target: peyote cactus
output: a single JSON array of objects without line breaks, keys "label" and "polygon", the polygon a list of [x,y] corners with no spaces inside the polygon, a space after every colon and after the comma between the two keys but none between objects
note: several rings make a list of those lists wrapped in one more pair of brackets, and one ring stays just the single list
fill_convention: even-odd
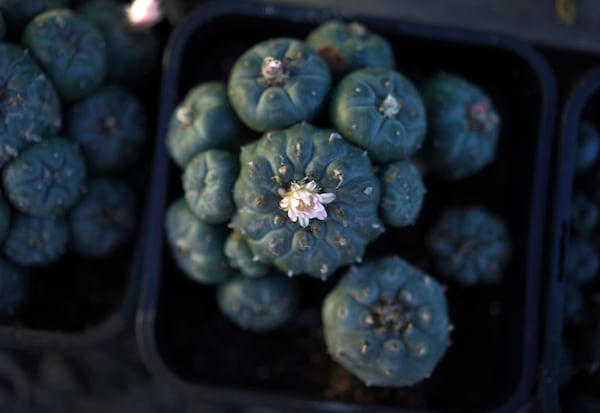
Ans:
[{"label": "peyote cactus", "polygon": [[227,97],[226,88],[224,84],[217,82],[207,82],[194,87],[186,96],[184,100],[175,108],[170,123],[166,141],[167,149],[174,162],[183,169],[192,158],[200,152],[207,149],[223,147],[234,142],[238,137],[242,129],[240,122],[233,111]]},{"label": "peyote cactus", "polygon": [[584,193],[576,193],[572,201],[570,223],[572,232],[578,236],[589,236],[597,225],[599,214],[598,206],[589,198]]},{"label": "peyote cactus", "polygon": [[341,80],[334,91],[330,109],[332,122],[342,135],[357,145],[367,150],[372,160],[380,163],[408,159],[421,147],[426,131],[425,107],[418,91],[406,77],[390,69],[380,68],[367,68],[352,72]]},{"label": "peyote cactus", "polygon": [[368,30],[365,26],[358,22],[347,23],[339,21],[329,21],[317,27],[306,37],[306,43],[314,49],[327,63],[334,74],[338,76],[343,76],[355,70],[367,67],[373,67],[394,68],[394,56],[392,48],[386,39]]},{"label": "peyote cactus", "polygon": [[167,212],[165,224],[166,228],[167,239],[173,252],[175,260],[180,269],[190,278],[200,283],[207,284],[217,284],[223,282],[231,276],[233,271],[229,266],[224,253],[224,245],[228,232],[225,226],[205,223],[196,217],[190,209],[185,199],[182,197],[172,203]]},{"label": "peyote cactus", "polygon": [[126,184],[113,179],[97,177],[89,180],[86,192],[70,212],[68,218],[71,237],[70,242],[70,249],[83,256],[99,257],[107,255],[126,242],[133,232],[135,224],[135,196],[133,192]]},{"label": "peyote cactus", "polygon": [[7,198],[14,207],[21,212],[36,216],[52,216],[61,214],[74,205],[81,195],[86,176],[86,167],[84,159],[76,147],[68,140],[58,137],[54,137],[45,140],[26,149],[14,160],[7,164],[3,171],[2,180]]},{"label": "peyote cactus", "polygon": [[68,0],[0,0],[0,8],[6,20],[7,27],[14,31],[21,31],[27,24],[27,23],[37,15],[47,10],[67,7],[69,2]]},{"label": "peyote cactus", "polygon": [[420,172],[410,161],[401,161],[388,164],[383,167],[380,174],[380,178],[382,195],[380,207],[380,214],[385,224],[394,227],[402,227],[414,224],[418,217],[422,207],[426,191]]},{"label": "peyote cactus", "polygon": [[230,219],[234,211],[234,204],[232,194],[233,186],[239,171],[239,162],[236,156],[226,151],[217,149],[211,149],[199,153],[189,162],[185,168],[183,176],[183,186],[185,193],[185,198],[191,210],[204,222],[213,224],[226,222]]},{"label": "peyote cactus", "polygon": [[237,206],[237,212],[233,220],[233,229],[245,237],[254,257],[262,262],[274,265],[289,275],[306,274],[325,279],[341,266],[361,261],[366,245],[382,234],[383,228],[377,215],[380,197],[380,186],[369,159],[364,152],[349,143],[333,130],[323,130],[302,122],[282,131],[267,132],[257,141],[244,147],[240,155],[241,171],[234,187],[234,199]]},{"label": "peyote cactus", "polygon": [[226,281],[218,287],[217,300],[221,312],[242,329],[260,332],[272,330],[282,325],[293,316],[296,310],[298,299],[298,293],[296,283],[292,280],[280,274],[271,274],[252,279],[239,275]]},{"label": "peyote cactus", "polygon": [[141,102],[136,96],[119,86],[110,85],[102,87],[74,104],[70,109],[68,119],[68,136],[80,145],[90,171],[107,172],[118,172],[131,165],[136,161],[142,150],[146,133]]},{"label": "peyote cactus", "polygon": [[1,258],[0,259],[0,317],[14,312],[17,307],[24,301],[29,289],[29,274],[25,269],[18,267],[7,261]]},{"label": "peyote cactus", "polygon": [[582,121],[579,126],[577,141],[577,148],[575,164],[575,171],[578,175],[586,172],[591,168],[598,158],[600,151],[600,135],[594,125],[589,122]]},{"label": "peyote cactus", "polygon": [[589,240],[582,238],[570,240],[566,249],[564,268],[565,278],[567,281],[576,285],[581,285],[589,283],[596,277],[600,267],[600,259],[595,247]]},{"label": "peyote cactus", "polygon": [[0,245],[7,234],[10,223],[10,208],[8,204],[0,192]]},{"label": "peyote cactus", "polygon": [[25,28],[22,41],[35,57],[53,82],[61,96],[66,100],[72,101],[83,97],[90,93],[102,83],[105,77],[107,66],[105,43],[99,31],[91,24],[75,13],[68,9],[59,9],[45,12],[35,17]]},{"label": "peyote cactus", "polygon": [[0,43],[0,113],[2,117],[0,124],[0,168],[8,161],[16,157],[21,150],[33,143],[41,141],[46,135],[53,134],[58,131],[62,124],[60,99],[53,86],[37,64],[26,50],[13,44]]},{"label": "peyote cactus", "polygon": [[3,252],[9,259],[15,263],[26,267],[43,266],[51,263],[57,260],[66,251],[69,235],[68,225],[66,221],[63,217],[35,217],[22,214],[13,214],[9,231],[2,246]]},{"label": "peyote cactus", "polygon": [[475,174],[495,160],[500,130],[500,119],[489,97],[477,86],[458,76],[446,73],[440,73],[427,82],[420,90],[426,107],[429,127],[422,152],[423,158],[431,172],[444,178],[456,180]]},{"label": "peyote cactus", "polygon": [[262,263],[252,255],[245,238],[236,232],[231,232],[225,243],[225,254],[227,257],[231,267],[240,271],[242,275],[252,278],[260,277],[266,274],[268,270],[268,266]]},{"label": "peyote cactus", "polygon": [[335,360],[370,386],[408,386],[428,377],[441,359],[450,343],[447,303],[443,289],[437,282],[419,269],[399,257],[388,257],[364,263],[358,267],[353,267],[342,277],[337,285],[324,300],[322,308],[322,319],[328,351]]},{"label": "peyote cactus", "polygon": [[153,31],[132,24],[127,17],[126,8],[121,1],[110,0],[90,0],[76,10],[83,18],[93,23],[102,34],[105,41],[108,60],[107,67],[108,71],[107,75],[109,79],[132,86],[142,86],[148,79],[155,69],[159,60],[160,50],[159,39]]},{"label": "peyote cactus", "polygon": [[464,286],[469,286],[479,283],[490,283],[497,282],[501,279],[503,272],[511,257],[511,243],[508,230],[501,218],[481,207],[468,207],[464,208],[452,208],[445,211],[434,225],[427,237],[427,245],[433,255],[434,263],[437,271],[440,275],[455,278],[457,282]]},{"label": "peyote cactus", "polygon": [[315,117],[327,98],[331,84],[331,74],[326,63],[304,42],[288,38],[275,38],[257,44],[243,54],[236,62],[231,70],[227,87],[229,99],[234,110],[242,121],[250,128],[260,132],[288,127],[301,121],[310,121]]}]

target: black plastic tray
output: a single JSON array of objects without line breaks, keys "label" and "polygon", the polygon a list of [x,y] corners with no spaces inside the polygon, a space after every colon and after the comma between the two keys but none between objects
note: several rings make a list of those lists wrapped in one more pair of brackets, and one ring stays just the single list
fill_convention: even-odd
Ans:
[{"label": "black plastic tray", "polygon": [[[165,55],[156,150],[154,163],[147,246],[144,256],[144,280],[137,321],[138,342],[146,364],[155,375],[186,394],[207,401],[253,406],[268,406],[309,412],[490,411],[514,413],[533,396],[537,368],[540,282],[553,121],[556,110],[555,80],[545,60],[532,48],[511,38],[492,34],[451,29],[309,9],[238,2],[215,2],[201,7],[191,14],[171,37]],[[302,38],[316,25],[333,18],[359,20],[391,41],[396,54],[399,70],[418,84],[439,70],[458,73],[481,85],[491,96],[504,122],[497,162],[477,176],[453,185],[429,178],[425,181],[429,189],[420,221],[415,228],[391,232],[371,246],[366,254],[397,253],[426,267],[429,263],[423,254],[424,224],[430,225],[443,204],[479,202],[506,218],[514,241],[514,257],[502,284],[462,290],[450,284],[448,290],[452,321],[456,324],[451,348],[430,379],[410,389],[367,389],[330,361],[320,337],[319,302],[337,278],[325,283],[303,278],[303,288],[307,291],[299,316],[281,330],[262,335],[244,333],[220,316],[214,300],[214,289],[190,282],[176,267],[164,239],[164,216],[167,205],[181,194],[180,171],[169,161],[164,142],[170,114],[189,89],[201,82],[211,80],[226,81],[228,71],[237,57],[255,42],[271,37],[284,36]],[[353,391],[337,393],[330,383],[345,383]]]},{"label": "black plastic tray", "polygon": [[548,278],[546,290],[544,329],[544,346],[541,370],[540,397],[542,411],[546,413],[558,413],[562,412],[559,400],[559,386],[558,388],[560,350],[563,339],[563,300],[565,284],[563,270],[565,251],[568,244],[570,228],[570,218],[574,184],[578,129],[581,120],[594,113],[600,114],[600,70],[596,69],[581,77],[572,89],[563,109],[555,158],[554,179],[555,184],[552,193],[553,210],[551,231],[553,235],[549,237],[552,243],[550,249]]}]

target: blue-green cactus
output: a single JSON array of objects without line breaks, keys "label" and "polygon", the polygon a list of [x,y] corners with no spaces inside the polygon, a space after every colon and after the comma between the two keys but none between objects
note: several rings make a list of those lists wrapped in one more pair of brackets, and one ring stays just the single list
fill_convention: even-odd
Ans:
[{"label": "blue-green cactus", "polygon": [[142,86],[152,74],[157,67],[160,53],[160,46],[158,36],[153,31],[135,27],[129,20],[123,3],[115,0],[90,0],[78,8],[77,12],[83,17],[94,24],[102,34],[105,41],[108,58],[108,78],[123,84],[135,86]]},{"label": "blue-green cactus", "polygon": [[260,332],[272,330],[282,325],[294,315],[298,301],[298,293],[296,283],[292,280],[280,274],[270,274],[263,277],[251,279],[240,275],[230,279],[219,286],[217,293],[217,301],[221,312],[242,329]]},{"label": "blue-green cactus", "polygon": [[325,279],[341,266],[362,260],[366,245],[382,234],[383,228],[377,214],[380,197],[380,186],[369,159],[363,151],[349,143],[333,130],[323,130],[302,122],[285,130],[266,133],[259,140],[244,147],[240,155],[241,171],[234,187],[234,195],[237,211],[232,223],[235,230],[246,238],[253,255],[266,264],[273,264],[288,275],[305,274]]},{"label": "blue-green cactus", "polygon": [[240,271],[244,275],[251,278],[254,278],[262,276],[266,274],[269,267],[261,262],[258,257],[254,257],[249,248],[246,239],[236,232],[231,232],[225,243],[225,254],[231,267]]},{"label": "blue-green cactus", "polygon": [[582,121],[579,126],[577,138],[577,148],[575,164],[575,171],[578,175],[588,171],[596,161],[600,152],[600,135],[594,125],[589,122]]},{"label": "blue-green cactus", "polygon": [[137,97],[124,88],[112,85],[102,87],[74,104],[70,109],[68,119],[68,136],[80,145],[82,151],[85,156],[90,171],[107,172],[118,172],[131,165],[137,160],[142,150],[146,135],[145,121],[141,103]]},{"label": "blue-green cactus", "polygon": [[66,251],[69,235],[69,231],[67,221],[62,217],[35,217],[22,214],[13,214],[9,231],[2,246],[3,252],[10,260],[19,265],[27,267],[44,266],[58,260],[62,254]]},{"label": "blue-green cactus", "polygon": [[420,148],[425,137],[426,125],[425,107],[419,93],[409,79],[391,69],[379,68],[367,68],[352,72],[340,81],[333,94],[330,110],[332,123],[341,134],[355,144],[367,150],[372,160],[381,163],[408,159]]},{"label": "blue-green cactus", "polygon": [[408,386],[430,376],[450,344],[447,302],[442,286],[432,278],[403,259],[395,257],[386,257],[351,268],[324,300],[322,308],[322,317],[325,339],[328,351],[335,360],[370,386]]},{"label": "blue-green cactus", "polygon": [[571,282],[567,282],[564,287],[563,308],[563,320],[569,320],[571,319],[582,309],[584,300],[582,291],[580,286],[575,284]]},{"label": "blue-green cactus", "polygon": [[125,184],[114,179],[97,177],[89,180],[86,192],[70,212],[68,218],[71,236],[70,243],[70,249],[77,253],[85,256],[98,257],[107,255],[126,242],[132,235],[136,220],[135,201],[135,193]]},{"label": "blue-green cactus", "polygon": [[10,224],[10,218],[11,214],[10,212],[10,208],[8,204],[5,200],[2,194],[0,192],[0,245],[5,237],[8,231]]},{"label": "blue-green cactus", "polygon": [[573,198],[571,209],[571,217],[570,222],[572,231],[575,235],[583,237],[590,235],[596,226],[598,221],[600,211],[598,210],[598,206],[586,195],[582,193],[576,193]]},{"label": "blue-green cactus", "polygon": [[427,82],[420,90],[427,110],[428,122],[428,129],[422,153],[424,161],[431,172],[446,179],[460,179],[475,174],[495,160],[500,132],[500,118],[487,94],[476,85],[456,75],[445,73],[440,73]]},{"label": "blue-green cactus", "polygon": [[571,239],[567,245],[564,264],[564,269],[565,279],[569,282],[578,285],[586,284],[594,280],[597,275],[600,268],[600,258],[594,245],[588,240],[581,237],[576,239]]},{"label": "blue-green cactus", "polygon": [[338,76],[343,76],[355,70],[367,67],[373,67],[394,68],[394,56],[393,51],[388,41],[382,37],[370,31],[362,24],[358,22],[347,23],[339,21],[329,21],[319,26],[308,34],[305,42],[314,49],[327,63],[334,74]]},{"label": "blue-green cactus", "polygon": [[6,43],[0,43],[0,116],[2,120],[0,124],[0,168],[8,161],[16,157],[25,148],[35,142],[39,142],[46,136],[56,133],[62,125],[61,106],[59,97],[52,84],[26,50],[18,46]]},{"label": "blue-green cactus", "polygon": [[167,212],[165,221],[167,240],[172,250],[175,261],[181,270],[190,278],[202,284],[218,284],[229,278],[233,273],[224,254],[224,246],[228,233],[226,226],[209,224],[203,222],[192,213],[185,199],[181,197],[171,204]]},{"label": "blue-green cactus", "polygon": [[242,126],[232,109],[228,99],[225,85],[218,82],[208,82],[199,85],[190,90],[183,101],[175,109],[171,118],[166,140],[167,149],[174,162],[183,169],[190,160],[200,152],[212,148],[221,148],[234,142],[241,132]]},{"label": "blue-green cactus", "polygon": [[68,7],[69,0],[0,0],[0,8],[5,18],[7,27],[14,31],[21,31],[27,24],[27,23],[37,15],[42,13],[48,10]]},{"label": "blue-green cactus", "polygon": [[435,267],[440,275],[453,278],[463,286],[469,286],[479,283],[491,283],[499,281],[511,257],[511,242],[508,230],[501,218],[481,207],[450,208],[441,215],[427,236],[427,245],[433,256]]},{"label": "blue-green cactus", "polygon": [[426,192],[422,177],[418,169],[409,161],[401,161],[388,164],[383,167],[380,174],[380,178],[382,194],[380,206],[380,214],[385,224],[394,227],[402,227],[414,224],[419,216],[422,207]]},{"label": "blue-green cactus", "polygon": [[60,95],[66,100],[72,101],[84,97],[103,83],[106,74],[107,66],[107,59],[104,41],[99,31],[90,23],[69,9],[59,9],[45,12],[37,16],[28,24],[23,33],[22,41],[36,58],[56,87]]},{"label": "blue-green cactus", "polygon": [[256,44],[238,59],[231,70],[227,86],[229,99],[234,110],[243,123],[253,130],[263,132],[274,129],[285,128],[302,121],[312,121],[318,113],[327,98],[332,81],[330,71],[326,63],[304,42],[288,38],[275,38]]},{"label": "blue-green cactus", "polygon": [[18,267],[0,257],[0,315],[13,313],[24,300],[28,292],[30,283],[29,274],[25,269]]},{"label": "blue-green cactus", "polygon": [[80,197],[87,173],[84,159],[75,145],[65,139],[58,137],[54,137],[45,140],[26,149],[14,160],[7,164],[2,173],[2,180],[7,198],[14,207],[21,212],[36,216],[52,216],[61,214],[74,205]]},{"label": "blue-green cactus", "polygon": [[229,152],[217,149],[211,149],[199,153],[189,162],[185,168],[183,176],[183,186],[185,193],[185,198],[192,211],[204,222],[213,224],[226,222],[230,219],[234,211],[234,205],[232,193],[234,183],[239,173],[239,161],[237,157]]}]

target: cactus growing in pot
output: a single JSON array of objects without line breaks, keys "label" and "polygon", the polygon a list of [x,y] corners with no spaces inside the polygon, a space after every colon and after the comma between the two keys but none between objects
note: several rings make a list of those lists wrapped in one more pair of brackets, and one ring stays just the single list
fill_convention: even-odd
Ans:
[{"label": "cactus growing in pot", "polygon": [[325,279],[341,266],[361,261],[366,245],[378,237],[384,230],[377,214],[380,197],[380,186],[369,159],[365,152],[349,143],[333,130],[323,130],[302,122],[285,130],[265,133],[259,140],[244,147],[240,155],[241,171],[234,187],[234,198],[237,208],[237,212],[232,222],[234,230],[245,237],[254,256],[263,263],[275,265],[287,275],[306,274]]}]

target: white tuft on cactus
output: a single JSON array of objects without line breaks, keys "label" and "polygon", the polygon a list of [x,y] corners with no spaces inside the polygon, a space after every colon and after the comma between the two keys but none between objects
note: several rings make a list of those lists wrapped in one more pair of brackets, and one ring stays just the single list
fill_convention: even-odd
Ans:
[{"label": "white tuft on cactus", "polygon": [[303,227],[308,227],[310,219],[315,218],[321,220],[326,220],[327,214],[324,205],[333,202],[336,197],[334,193],[323,193],[319,194],[316,182],[312,180],[306,184],[292,182],[289,191],[282,195],[283,199],[280,202],[280,207],[288,213],[289,219],[293,222],[297,222]]}]

